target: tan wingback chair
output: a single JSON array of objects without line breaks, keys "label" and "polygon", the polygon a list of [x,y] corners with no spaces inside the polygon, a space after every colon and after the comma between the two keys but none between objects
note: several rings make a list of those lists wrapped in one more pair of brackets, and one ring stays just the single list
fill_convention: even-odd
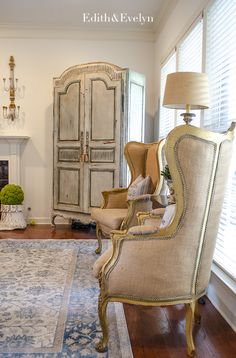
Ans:
[{"label": "tan wingback chair", "polygon": [[176,208],[175,214],[169,225],[161,229],[142,226],[133,227],[125,234],[118,231],[112,234],[112,248],[104,253],[97,261],[94,267],[94,273],[99,279],[100,286],[99,315],[103,336],[97,347],[98,352],[106,350],[108,339],[108,328],[106,318],[106,309],[108,301],[115,301],[154,306],[171,305],[182,303],[186,304],[186,329],[187,349],[189,356],[193,355],[195,349],[192,334],[193,318],[200,318],[197,309],[197,299],[205,294],[209,280],[213,255],[227,178],[227,174],[232,150],[232,143],[234,132],[234,124],[226,134],[211,133],[189,125],[185,125],[174,128],[167,138],[165,147],[167,159],[175,188]]},{"label": "tan wingback chair", "polygon": [[[114,188],[114,189],[102,192],[104,201],[101,208],[93,208],[91,212],[92,219],[96,221],[96,233],[98,241],[98,248],[96,249],[96,253],[100,253],[102,249],[102,237],[109,237],[111,230],[125,230],[130,227],[138,224],[136,213],[143,211],[150,211],[152,207],[151,195],[144,195],[132,200],[127,201],[128,188]],[[149,144],[137,142],[131,142],[127,143],[124,150],[124,154],[131,172],[131,183],[141,174],[143,177],[150,176],[151,180],[150,194],[159,194],[163,184],[163,178],[160,174],[163,167],[163,147],[166,140],[162,140],[158,142]]]}]

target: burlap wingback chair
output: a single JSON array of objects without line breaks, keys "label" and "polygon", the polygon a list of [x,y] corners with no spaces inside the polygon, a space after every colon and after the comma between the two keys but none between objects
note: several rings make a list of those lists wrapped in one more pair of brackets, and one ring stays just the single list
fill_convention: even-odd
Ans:
[{"label": "burlap wingback chair", "polygon": [[108,328],[106,318],[106,309],[108,301],[115,301],[154,306],[171,305],[182,303],[186,304],[186,329],[187,349],[189,356],[193,355],[195,349],[192,334],[192,329],[194,317],[199,318],[197,310],[197,299],[206,293],[210,275],[213,255],[227,178],[227,174],[231,155],[234,130],[234,124],[226,134],[211,133],[189,125],[178,126],[171,131],[167,138],[165,147],[167,159],[175,188],[176,210],[173,218],[169,225],[161,229],[153,229],[149,226],[139,226],[133,227],[125,234],[121,232],[112,233],[112,248],[104,253],[97,261],[94,267],[94,273],[99,279],[100,286],[99,309],[99,315],[103,336],[97,347],[98,352],[106,350],[108,339]]},{"label": "burlap wingback chair", "polygon": [[[130,227],[138,224],[136,214],[141,211],[150,211],[152,207],[151,195],[144,195],[128,201],[127,198],[128,188],[115,188],[111,190],[102,192],[103,198],[104,200],[101,208],[93,208],[91,212],[92,219],[96,222],[96,233],[98,241],[98,248],[96,249],[96,253],[100,253],[102,249],[102,237],[109,237],[111,230],[126,230]],[[150,194],[159,194],[163,184],[163,178],[160,174],[163,167],[163,147],[166,140],[162,140],[155,143],[147,144],[133,141],[126,144],[124,152],[131,174],[131,183],[141,174],[143,177],[150,176],[151,180]]]}]

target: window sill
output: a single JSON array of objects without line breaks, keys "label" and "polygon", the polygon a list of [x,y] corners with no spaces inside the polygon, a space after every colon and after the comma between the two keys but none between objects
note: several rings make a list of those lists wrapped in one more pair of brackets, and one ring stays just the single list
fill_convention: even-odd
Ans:
[{"label": "window sill", "polygon": [[236,284],[234,280],[230,277],[219,267],[213,262],[211,276],[209,284],[207,291],[207,295],[210,300],[215,307],[232,328],[236,333]]},{"label": "window sill", "polygon": [[225,272],[216,264],[213,261],[212,268],[212,273],[226,286],[236,295],[236,282]]}]

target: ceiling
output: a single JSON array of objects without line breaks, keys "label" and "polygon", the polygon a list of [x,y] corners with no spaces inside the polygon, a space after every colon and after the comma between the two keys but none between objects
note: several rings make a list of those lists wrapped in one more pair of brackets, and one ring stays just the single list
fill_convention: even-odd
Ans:
[{"label": "ceiling", "polygon": [[[158,25],[167,10],[175,0],[40,0],[0,0],[0,25],[4,26],[20,26],[31,27],[64,28],[99,29],[104,29],[108,28],[119,29],[143,30],[148,29],[154,30]],[[141,25],[139,21],[128,21],[128,16],[137,16],[141,13],[144,16],[154,17],[154,22],[148,22],[147,17],[145,24]],[[101,22],[101,15],[106,14],[109,16],[114,16],[114,22],[108,22],[107,17],[106,21]],[[100,22],[92,22],[91,18],[95,13]],[[86,15],[86,23],[83,18],[84,12]],[[123,13],[123,22],[120,21]]]}]

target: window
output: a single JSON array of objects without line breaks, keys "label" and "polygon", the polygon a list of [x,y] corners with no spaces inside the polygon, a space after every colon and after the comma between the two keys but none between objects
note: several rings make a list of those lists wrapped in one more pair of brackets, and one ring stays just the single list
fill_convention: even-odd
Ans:
[{"label": "window", "polygon": [[[203,126],[210,130],[221,132],[227,129],[232,121],[236,121],[236,97],[235,93],[236,73],[236,44],[235,40],[236,36],[236,1],[228,0],[215,0],[208,10],[206,16],[206,71],[209,77],[210,95],[210,108],[204,112],[204,121]],[[235,279],[236,279],[236,215],[236,144],[232,156],[232,160],[229,179],[225,196],[218,234],[214,260]]]},{"label": "window", "polygon": [[[210,108],[203,111],[202,123],[199,116],[197,121],[193,122],[194,125],[200,125],[209,130],[221,132],[227,130],[231,122],[236,120],[236,96],[235,92],[236,72],[236,1],[230,0],[214,0],[207,9],[203,19],[199,20],[186,36],[177,45],[177,56],[171,60],[176,62],[178,71],[202,71],[202,64],[204,61],[205,67],[204,71],[209,75],[210,99]],[[217,242],[214,257],[215,263],[225,271],[231,278],[236,279],[236,181],[236,142],[233,151],[229,178],[223,206],[217,238]],[[171,128],[175,125],[182,124],[182,119],[179,115],[180,111],[177,111],[176,121],[173,119],[175,110],[167,110],[172,111],[171,120],[167,118],[166,109],[160,108],[160,127],[159,138],[166,136]],[[167,65],[170,60],[161,68],[161,83],[160,96],[162,101],[164,92],[166,75],[170,72],[174,72],[175,65],[172,61],[172,67]],[[202,51],[203,43],[203,34],[205,38],[205,52]]]},{"label": "window", "polygon": [[236,279],[236,255],[235,257],[236,249],[236,166],[235,162],[236,156],[236,143],[234,143],[234,150],[232,154],[233,161],[232,159],[231,165],[227,187],[224,199],[223,207],[221,215],[219,229],[218,231],[216,247],[214,257],[214,261],[225,271],[232,277],[230,278]]},{"label": "window", "polygon": [[[160,117],[159,137],[161,138],[166,136],[172,128],[177,125],[183,124],[183,118],[179,115],[185,111],[181,110],[176,111],[173,109],[167,109],[162,106],[163,99],[167,74],[174,72],[178,69],[178,71],[193,72],[202,72],[202,50],[203,28],[203,18],[197,20],[196,24],[194,26],[180,42],[177,47],[177,54],[175,53],[171,56],[169,60],[162,66],[161,71],[161,78],[160,101]],[[200,126],[201,111],[190,111],[196,115],[194,119],[193,125]]]},{"label": "window", "polygon": [[208,10],[206,18],[206,71],[209,77],[210,95],[210,109],[205,112],[204,121],[204,127],[208,128],[211,130],[224,131],[236,117],[236,101],[235,94],[236,72],[236,44],[235,40],[236,32],[236,23],[235,19],[236,13],[236,2],[231,0],[224,0],[224,3],[220,0],[216,0]]},{"label": "window", "polygon": [[166,137],[170,130],[174,128],[175,124],[175,111],[172,109],[168,109],[162,106],[164,95],[166,80],[168,74],[174,72],[176,72],[176,53],[174,53],[162,67],[161,70],[161,78],[160,99],[160,107],[159,118],[161,119],[159,122],[159,137],[162,138]]},{"label": "window", "polygon": [[144,109],[145,97],[145,77],[142,75],[133,71],[129,71],[129,92],[130,108],[128,126],[128,141],[136,141],[143,142],[144,138],[144,115],[145,107]]},{"label": "window", "polygon": [[182,71],[199,72],[202,70],[202,41],[203,25],[203,21],[201,18],[187,36],[181,42],[179,46],[178,53],[178,71]]},{"label": "window", "polygon": [[[178,51],[178,71],[191,72],[202,72],[202,49],[203,27],[203,19],[200,19],[194,27],[181,43],[180,43]],[[196,116],[193,121],[193,125],[200,126],[200,121],[201,111],[191,111],[192,114],[193,112]],[[184,110],[179,111],[178,109],[177,114],[177,125],[183,124],[183,119],[180,115]]]},{"label": "window", "polygon": [[[126,138],[126,142],[132,141],[144,142],[144,127],[145,105],[145,76],[141,74],[137,73],[133,71],[129,71],[128,92],[129,90],[129,107],[130,109],[128,115],[127,140]],[[124,176],[124,182],[129,186],[131,178],[131,173],[127,164]]]}]

